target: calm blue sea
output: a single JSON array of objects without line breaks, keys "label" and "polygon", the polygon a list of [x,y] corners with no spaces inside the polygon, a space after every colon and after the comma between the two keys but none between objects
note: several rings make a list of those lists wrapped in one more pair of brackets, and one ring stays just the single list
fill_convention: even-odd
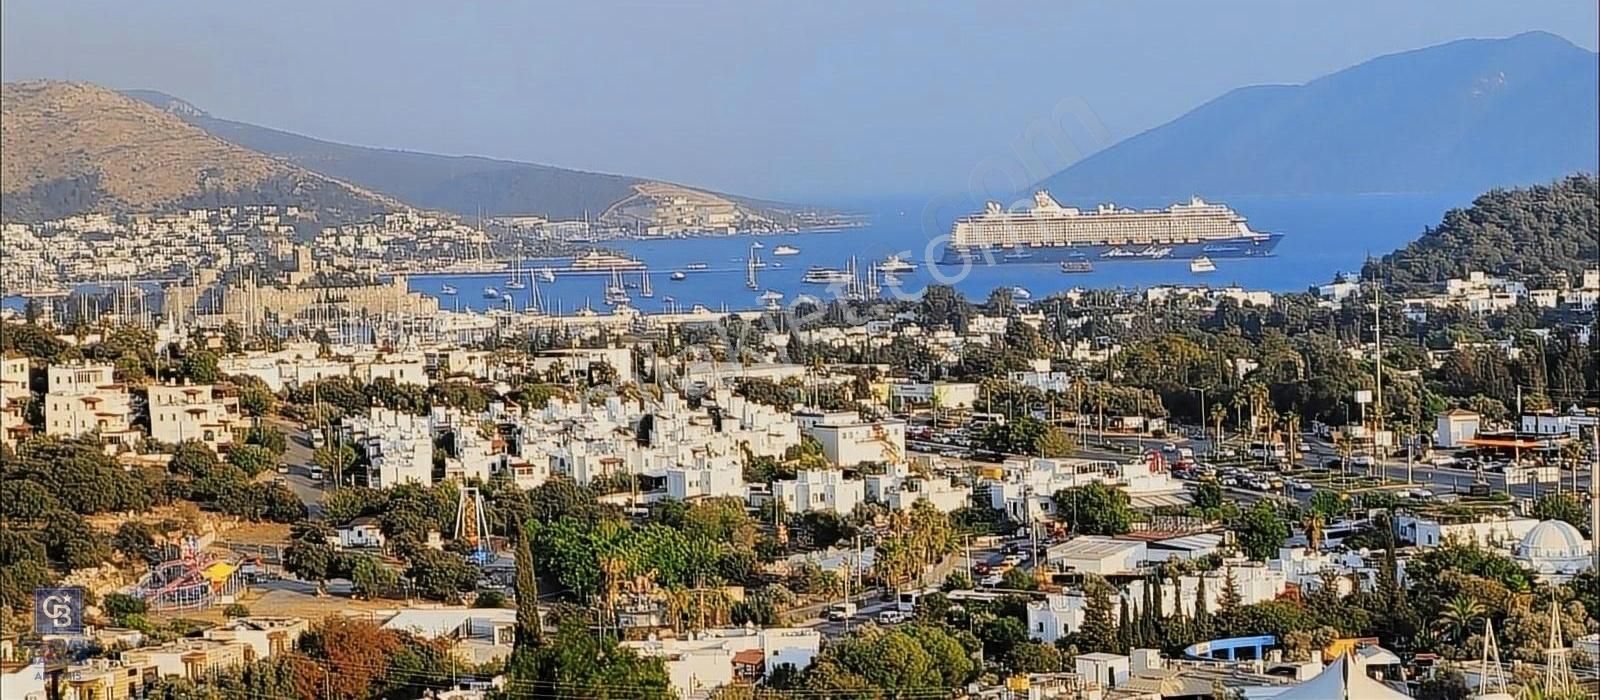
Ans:
[{"label": "calm blue sea", "polygon": [[[871,225],[840,231],[754,237],[746,236],[605,243],[645,262],[656,295],[648,300],[631,288],[634,306],[646,311],[664,310],[670,299],[683,308],[699,303],[711,308],[747,309],[759,307],[757,296],[769,290],[783,294],[785,305],[803,293],[831,299],[826,286],[801,283],[801,278],[810,266],[843,267],[853,255],[863,269],[893,253],[916,262],[918,270],[902,275],[901,293],[914,295],[933,282],[953,284],[971,299],[980,300],[997,287],[1023,286],[1036,298],[1071,288],[1143,287],[1173,283],[1241,286],[1276,291],[1300,291],[1333,278],[1339,272],[1358,270],[1367,254],[1380,255],[1413,240],[1451,208],[1468,205],[1475,193],[1452,194],[1250,198],[1241,197],[1225,200],[1260,230],[1285,234],[1275,256],[1265,259],[1218,260],[1215,273],[1191,274],[1185,261],[1096,262],[1093,273],[1064,274],[1053,264],[1008,264],[962,270],[929,265],[941,254],[940,240],[956,217],[979,208],[982,204],[950,199],[911,198],[846,204],[849,209],[870,215]],[[505,275],[413,275],[412,288],[436,296],[447,283],[459,289],[457,296],[440,296],[446,308],[472,309],[503,308],[507,301],[483,296],[486,287],[498,288],[516,308],[526,308],[531,290],[506,290]],[[546,310],[568,312],[584,306],[603,311],[607,275],[558,275],[555,282],[537,284]],[[758,272],[758,291],[747,290],[744,260],[756,240],[765,247],[758,253],[770,266]],[[699,261],[710,269],[690,273],[684,281],[669,280],[671,273]],[[1118,204],[1137,207],[1162,207],[1169,200],[1127,200]],[[779,244],[800,248],[798,255],[776,257],[771,253]],[[625,275],[630,285],[639,283],[639,271]],[[10,297],[4,304],[19,309],[22,300]],[[528,261],[529,269],[544,265],[539,261]],[[1087,207],[1089,202],[1062,202]]]},{"label": "calm blue sea", "polygon": [[[863,267],[893,254],[916,261],[917,271],[901,276],[903,293],[915,294],[932,282],[952,283],[970,299],[980,300],[997,287],[1022,286],[1036,298],[1071,288],[1143,287],[1175,283],[1239,286],[1277,291],[1298,291],[1331,280],[1336,273],[1358,270],[1366,256],[1384,254],[1420,236],[1426,226],[1436,225],[1446,210],[1469,204],[1474,193],[1455,195],[1386,195],[1278,198],[1233,198],[1227,202],[1248,218],[1254,229],[1286,234],[1274,257],[1257,260],[1218,260],[1215,273],[1191,274],[1186,261],[1096,262],[1092,273],[1064,274],[1053,264],[1010,264],[972,268],[964,273],[953,267],[938,268],[938,279],[928,261],[938,259],[941,249],[935,240],[947,234],[953,219],[975,207],[910,199],[857,204],[853,209],[871,214],[871,225],[842,231],[755,237],[749,236],[607,243],[645,262],[656,295],[645,300],[633,289],[633,305],[647,311],[662,310],[669,296],[684,308],[692,304],[735,309],[756,308],[758,296],[769,289],[785,295],[785,305],[801,293],[830,298],[825,286],[800,282],[809,266],[843,267],[853,255]],[[538,285],[547,310],[569,311],[586,305],[601,311],[607,275],[558,276],[555,282]],[[460,291],[446,306],[479,309],[498,303],[481,296],[485,286],[504,290],[504,276],[413,276],[412,287],[434,295],[447,283]],[[758,292],[747,289],[744,259],[755,241],[761,242],[760,259],[783,267],[758,270]],[[685,281],[670,281],[669,274],[694,262],[705,262],[710,270],[689,273]],[[780,244],[800,248],[798,255],[775,257],[770,253]],[[1138,207],[1160,207],[1171,202],[1137,200],[1118,203]],[[527,306],[528,291],[511,292],[516,308]],[[624,275],[631,284],[638,282],[639,272]]]}]

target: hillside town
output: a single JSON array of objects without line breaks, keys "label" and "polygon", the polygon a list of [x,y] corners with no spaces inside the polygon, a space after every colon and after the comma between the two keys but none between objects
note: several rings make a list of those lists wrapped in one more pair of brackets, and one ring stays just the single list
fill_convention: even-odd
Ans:
[{"label": "hillside town", "polygon": [[[914,300],[833,301],[828,309],[664,312],[447,311],[397,277],[376,281],[348,276],[391,241],[476,233],[411,217],[321,231],[315,244],[253,250],[291,211],[244,209],[6,228],[7,253],[31,251],[56,284],[83,278],[75,258],[128,276],[246,265],[254,274],[174,281],[151,303],[130,304],[116,293],[6,309],[0,382],[6,528],[0,563],[6,698],[190,697],[207,690],[253,697],[540,697],[783,698],[795,693],[944,698],[1459,697],[1453,689],[1594,689],[1600,645],[1595,557],[1597,408],[1592,338],[1600,270],[1534,282],[1472,272],[1419,294],[1348,277],[1301,294],[1171,285],[1128,291],[1080,290],[1024,301],[1002,288],[980,303],[934,286]],[[77,606],[42,633],[42,590]],[[552,681],[550,666],[574,653],[594,661]]]}]

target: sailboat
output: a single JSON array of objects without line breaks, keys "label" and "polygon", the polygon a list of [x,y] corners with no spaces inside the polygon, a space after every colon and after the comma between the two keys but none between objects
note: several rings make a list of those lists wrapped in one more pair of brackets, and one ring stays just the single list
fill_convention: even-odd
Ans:
[{"label": "sailboat", "polygon": [[639,293],[642,298],[654,298],[654,293],[651,285],[649,276],[647,272],[641,271],[640,291]]},{"label": "sailboat", "polygon": [[630,299],[629,295],[620,273],[616,268],[612,268],[611,277],[605,289],[604,295],[604,299],[607,304],[615,305],[627,303]]},{"label": "sailboat", "polygon": [[516,267],[514,269],[512,275],[505,283],[506,288],[512,290],[518,290],[525,289],[527,285],[523,278],[523,261],[520,251]]},{"label": "sailboat", "polygon": [[528,303],[524,310],[525,313],[544,314],[543,304],[538,285],[537,280],[530,276],[531,286]]},{"label": "sailboat", "polygon": [[556,277],[553,269],[547,266],[539,269],[539,278],[545,282],[554,282]]},{"label": "sailboat", "polygon": [[756,270],[758,269],[759,259],[756,246],[752,245],[747,260],[747,274],[746,285],[748,289],[755,290],[759,288]]},{"label": "sailboat", "polygon": [[441,286],[440,294],[447,296],[454,296],[458,294],[458,289],[453,285],[446,283]]}]

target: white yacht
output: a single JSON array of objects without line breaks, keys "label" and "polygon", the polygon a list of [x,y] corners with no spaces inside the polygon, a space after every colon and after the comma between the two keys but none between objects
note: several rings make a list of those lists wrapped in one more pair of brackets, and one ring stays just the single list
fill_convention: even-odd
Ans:
[{"label": "white yacht", "polygon": [[902,273],[914,271],[917,268],[915,264],[902,258],[897,254],[892,254],[877,265],[877,269],[881,272],[888,273]]},{"label": "white yacht", "polygon": [[790,256],[800,254],[800,249],[790,245],[778,245],[773,249],[772,254],[775,256]]}]

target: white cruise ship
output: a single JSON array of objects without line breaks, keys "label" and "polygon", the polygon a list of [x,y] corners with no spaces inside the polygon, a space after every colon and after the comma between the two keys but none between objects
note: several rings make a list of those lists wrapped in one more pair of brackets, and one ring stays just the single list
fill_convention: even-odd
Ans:
[{"label": "white cruise ship", "polygon": [[1023,212],[1004,211],[998,203],[990,202],[984,212],[960,218],[954,224],[942,263],[957,264],[969,261],[1010,262],[1055,262],[1083,258],[1114,260],[1263,257],[1271,254],[1283,234],[1251,231],[1244,217],[1225,205],[1206,202],[1197,197],[1162,209],[1135,210],[1104,204],[1091,211],[1062,206],[1041,190],[1034,195],[1034,206]]}]

